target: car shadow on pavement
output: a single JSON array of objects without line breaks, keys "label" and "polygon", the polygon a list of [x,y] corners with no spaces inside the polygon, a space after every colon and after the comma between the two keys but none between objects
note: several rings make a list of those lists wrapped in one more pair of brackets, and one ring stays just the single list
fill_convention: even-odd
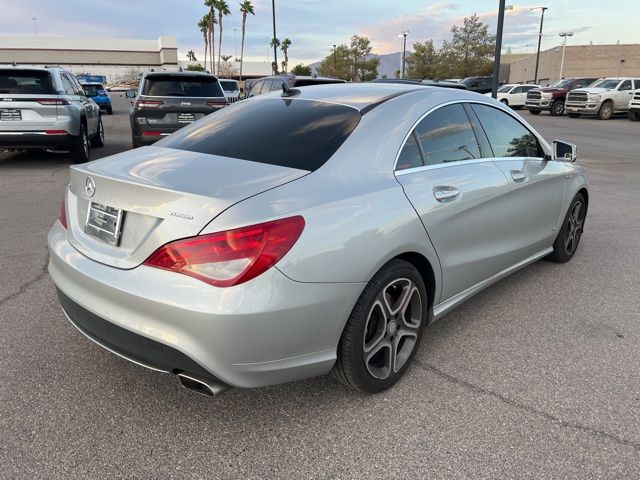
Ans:
[{"label": "car shadow on pavement", "polygon": [[62,167],[71,165],[68,152],[28,151],[20,152],[0,152],[0,169],[9,168],[32,169],[45,170],[54,167]]}]

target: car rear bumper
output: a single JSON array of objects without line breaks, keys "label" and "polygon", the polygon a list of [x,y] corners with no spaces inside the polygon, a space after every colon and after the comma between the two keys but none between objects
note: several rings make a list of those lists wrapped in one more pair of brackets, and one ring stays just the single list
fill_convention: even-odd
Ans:
[{"label": "car rear bumper", "polygon": [[123,270],[101,264],[81,255],[67,240],[67,232],[57,221],[48,236],[50,256],[48,271],[60,293],[60,300],[67,316],[81,331],[109,350],[141,365],[173,373],[191,373],[233,386],[256,387],[286,382],[327,373],[335,362],[337,345],[345,323],[365,284],[302,283],[292,281],[274,267],[246,284],[220,289],[186,276],[142,265],[131,270]]},{"label": "car rear bumper", "polygon": [[67,147],[77,142],[79,138],[66,133],[62,134],[56,133],[47,133],[47,131],[0,131],[0,148],[46,148]]},{"label": "car rear bumper", "polygon": [[134,145],[142,146],[145,145],[151,145],[163,138],[171,134],[173,132],[163,132],[156,134],[151,134],[147,132],[140,135],[133,135],[133,139]]}]

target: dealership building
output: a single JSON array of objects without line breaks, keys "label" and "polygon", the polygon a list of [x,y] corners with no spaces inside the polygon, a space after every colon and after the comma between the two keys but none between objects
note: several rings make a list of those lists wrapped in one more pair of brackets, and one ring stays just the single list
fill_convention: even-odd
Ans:
[{"label": "dealership building", "polygon": [[[190,64],[203,62],[188,62],[178,60],[178,46],[176,36],[163,36],[153,40],[112,38],[88,38],[0,36],[0,65],[12,64],[39,65],[57,65],[69,69],[72,73],[79,74],[105,75],[108,83],[116,83],[122,81],[136,81],[144,71],[176,70],[186,67]],[[271,66],[267,61],[261,62],[243,62],[243,78],[260,77],[271,74]],[[239,62],[230,62],[231,70],[239,71]]]},{"label": "dealership building", "polygon": [[[616,44],[612,45],[567,45],[562,63],[562,57],[563,46],[560,46],[540,52],[540,56],[538,72],[538,83],[545,86],[560,78],[561,64],[562,64],[562,78],[577,77],[610,77],[625,76],[640,77],[640,44]],[[536,54],[522,58],[508,63],[508,82],[513,83],[533,83],[535,74]]]}]

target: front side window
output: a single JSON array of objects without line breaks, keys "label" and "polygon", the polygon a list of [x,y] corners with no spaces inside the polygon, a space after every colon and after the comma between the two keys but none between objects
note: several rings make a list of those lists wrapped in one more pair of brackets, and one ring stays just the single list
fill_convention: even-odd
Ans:
[{"label": "front side window", "polygon": [[203,75],[152,75],[145,78],[143,94],[149,96],[186,97],[220,97],[224,96],[217,78]]},{"label": "front side window", "polygon": [[[274,98],[245,102],[239,102],[216,113],[157,142],[157,146],[221,156],[311,171],[318,169],[333,155],[358,125],[361,117],[359,110],[351,107],[324,102]],[[251,132],[249,141],[247,141],[247,132]]]},{"label": "front side window", "polygon": [[473,159],[481,157],[479,146],[469,119],[461,104],[453,104],[436,110],[423,119],[418,125],[415,130],[423,151],[425,165],[432,165]]},{"label": "front side window", "polygon": [[64,88],[65,94],[70,95],[75,95],[75,88],[72,81],[71,80],[68,75],[63,73],[61,76],[62,81]]},{"label": "front side window", "polygon": [[506,113],[496,108],[485,105],[473,104],[472,107],[478,118],[493,150],[494,157],[543,157],[543,153],[536,136],[515,119]]}]

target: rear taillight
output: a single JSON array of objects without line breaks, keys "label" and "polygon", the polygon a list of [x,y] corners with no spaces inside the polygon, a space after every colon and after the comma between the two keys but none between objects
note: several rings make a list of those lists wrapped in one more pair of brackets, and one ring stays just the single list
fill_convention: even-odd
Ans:
[{"label": "rear taillight", "polygon": [[64,196],[63,196],[61,205],[58,219],[64,228],[67,229],[67,225],[66,206],[66,191]]},{"label": "rear taillight", "polygon": [[70,104],[67,100],[61,99],[37,99],[36,101],[42,105],[54,105],[58,106],[65,105],[70,105]]},{"label": "rear taillight", "polygon": [[277,263],[290,250],[302,233],[305,223],[304,219],[301,215],[269,222],[216,233],[198,236],[173,242],[162,246],[143,263],[146,265],[188,275],[214,286],[221,287],[229,287],[246,282],[260,275]]},{"label": "rear taillight", "polygon": [[143,134],[141,135],[146,136],[158,136],[162,134],[162,132],[156,131],[146,131],[141,133]]},{"label": "rear taillight", "polygon": [[226,100],[218,100],[216,101],[208,101],[206,102],[207,106],[214,108],[222,108],[229,105],[230,103]]},{"label": "rear taillight", "polygon": [[162,105],[166,102],[159,100],[136,100],[134,103],[134,107],[139,108],[156,108]]}]

